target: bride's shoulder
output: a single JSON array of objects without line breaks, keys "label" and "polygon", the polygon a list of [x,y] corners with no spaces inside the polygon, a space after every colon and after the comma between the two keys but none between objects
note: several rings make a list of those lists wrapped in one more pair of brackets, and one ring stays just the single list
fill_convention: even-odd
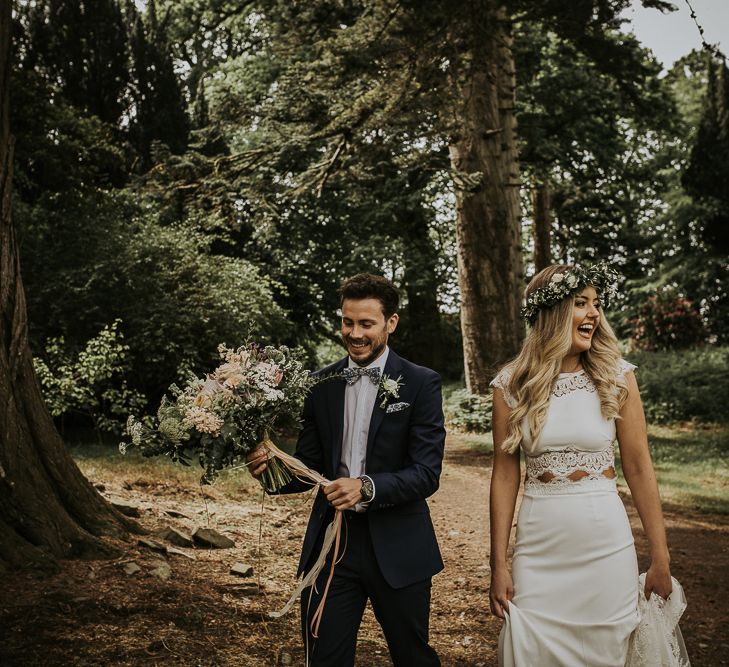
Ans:
[{"label": "bride's shoulder", "polygon": [[515,402],[509,390],[509,385],[513,371],[512,364],[507,364],[506,366],[502,367],[491,381],[490,386],[501,389],[504,399],[508,406],[512,408],[515,407]]},{"label": "bride's shoulder", "polygon": [[618,359],[616,370],[618,377],[624,377],[628,373],[634,371],[637,367],[636,365],[629,362],[622,357]]},{"label": "bride's shoulder", "polygon": [[490,386],[494,387],[498,387],[503,389],[504,385],[508,384],[512,377],[513,369],[511,364],[508,364],[499,370],[494,378],[490,381]]}]

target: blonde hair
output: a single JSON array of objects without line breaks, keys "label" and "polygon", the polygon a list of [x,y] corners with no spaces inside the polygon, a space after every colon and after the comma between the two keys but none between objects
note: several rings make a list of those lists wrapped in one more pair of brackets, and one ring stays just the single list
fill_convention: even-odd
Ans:
[{"label": "blonde hair", "polygon": [[[511,409],[507,426],[507,435],[501,447],[508,453],[514,453],[522,442],[522,421],[526,418],[533,446],[538,443],[545,422],[554,384],[560,373],[563,359],[570,352],[573,336],[572,332],[574,303],[578,290],[551,307],[541,308],[526,337],[518,356],[504,368],[507,372],[506,393],[512,397],[515,404]],[[600,402],[602,415],[606,419],[618,418],[620,409],[627,398],[627,385],[623,376],[617,372],[621,356],[614,333],[601,310],[598,323],[593,333],[591,348],[580,355],[582,366],[595,385]],[[554,274],[570,272],[571,265],[550,265],[534,276],[525,290],[525,296],[548,284]]]}]

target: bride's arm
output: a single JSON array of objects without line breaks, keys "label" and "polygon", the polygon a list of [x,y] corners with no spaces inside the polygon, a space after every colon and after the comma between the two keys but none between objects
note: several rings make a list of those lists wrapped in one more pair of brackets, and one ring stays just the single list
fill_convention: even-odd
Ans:
[{"label": "bride's arm", "polygon": [[490,596],[491,612],[500,618],[504,618],[504,612],[508,610],[508,602],[513,596],[513,583],[507,564],[507,551],[520,481],[519,453],[508,454],[501,448],[506,437],[509,408],[503,398],[502,390],[497,388],[493,393],[493,409],[492,424],[494,447],[494,455],[490,491],[490,556],[491,578]]},{"label": "bride's arm", "polygon": [[645,593],[647,598],[652,591],[665,599],[671,592],[670,560],[657,482],[648,447],[646,424],[643,408],[636,379],[632,372],[628,372],[625,377],[628,385],[628,397],[620,412],[621,419],[616,420],[617,439],[619,443],[623,473],[631,492],[634,504],[638,512],[650,546],[651,564],[646,574]]}]

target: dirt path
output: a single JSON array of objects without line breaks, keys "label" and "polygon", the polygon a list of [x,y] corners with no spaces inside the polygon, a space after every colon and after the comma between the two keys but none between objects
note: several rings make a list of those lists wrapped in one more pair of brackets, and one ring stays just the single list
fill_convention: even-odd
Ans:
[{"label": "dirt path", "polygon": [[[257,559],[260,495],[253,489],[227,494],[213,486],[202,500],[199,489],[142,475],[120,478],[102,467],[87,466],[83,471],[109,495],[140,507],[142,523],[152,531],[170,525],[186,531],[208,523],[237,541],[234,550],[180,549],[196,560],[178,555],[162,555],[135,543],[125,544],[126,556],[115,562],[66,562],[58,575],[5,577],[0,596],[0,664],[4,667],[47,665],[162,665],[254,667],[303,664],[296,611],[281,619],[270,620],[265,613],[281,605],[289,591],[310,501],[299,496],[266,500],[261,557]],[[464,437],[450,437],[440,490],[430,503],[447,570],[433,580],[432,638],[445,666],[496,666],[495,649],[500,623],[488,614],[488,531],[487,498],[490,457],[467,447]],[[681,626],[695,667],[728,665],[729,517],[689,514],[683,509],[667,507],[666,512],[675,575],[683,583],[690,603]],[[390,664],[382,633],[368,609],[360,634],[357,664],[361,667],[378,667]],[[248,580],[229,575],[230,566],[237,560],[255,564],[261,578],[261,592]],[[645,568],[645,542],[628,496],[626,503],[634,526],[641,563]],[[170,579],[159,579],[151,572],[164,561],[171,569]],[[130,576],[123,569],[134,561],[142,570]],[[170,517],[168,510],[184,516]]]}]

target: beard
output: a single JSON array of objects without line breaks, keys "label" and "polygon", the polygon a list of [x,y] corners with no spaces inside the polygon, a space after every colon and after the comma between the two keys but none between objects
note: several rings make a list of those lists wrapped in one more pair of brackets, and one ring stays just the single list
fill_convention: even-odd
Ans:
[{"label": "beard", "polygon": [[[355,341],[348,336],[343,336],[342,338],[351,359],[357,366],[366,367],[380,356],[384,350],[387,344],[387,335],[374,339],[362,338],[355,342],[365,342],[368,344],[359,348],[354,345]],[[364,355],[366,352],[366,356],[360,356],[360,354]]]}]

